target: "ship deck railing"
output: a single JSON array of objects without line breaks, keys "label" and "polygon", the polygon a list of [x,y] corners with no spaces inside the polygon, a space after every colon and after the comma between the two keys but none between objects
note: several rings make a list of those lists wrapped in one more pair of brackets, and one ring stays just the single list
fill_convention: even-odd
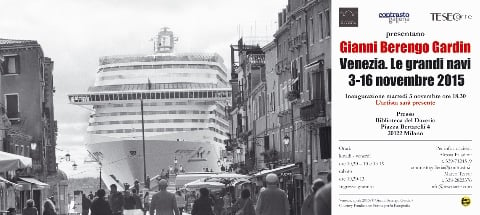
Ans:
[{"label": "ship deck railing", "polygon": [[231,89],[226,88],[224,89],[215,89],[181,90],[136,91],[128,92],[97,92],[73,94],[68,95],[69,101],[71,104],[82,105],[89,105],[107,103],[114,103],[118,102],[122,103],[126,101],[151,100],[166,100],[164,101],[173,100],[187,100],[216,101],[231,100]]}]

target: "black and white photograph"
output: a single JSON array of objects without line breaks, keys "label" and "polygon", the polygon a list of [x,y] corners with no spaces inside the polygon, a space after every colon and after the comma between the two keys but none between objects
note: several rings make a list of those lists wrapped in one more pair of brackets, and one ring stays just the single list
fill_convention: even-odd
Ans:
[{"label": "black and white photograph", "polygon": [[0,167],[0,214],[45,215],[292,215],[331,215],[332,150],[331,119],[332,86],[331,41],[331,0],[140,0],[136,1],[120,0],[1,0],[0,5]]}]

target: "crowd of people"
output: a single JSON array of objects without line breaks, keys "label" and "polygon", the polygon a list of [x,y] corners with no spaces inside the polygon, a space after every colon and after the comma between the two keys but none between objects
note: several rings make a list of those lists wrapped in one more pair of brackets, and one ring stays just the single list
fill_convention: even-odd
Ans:
[{"label": "crowd of people", "polygon": [[[229,192],[225,193],[217,193],[213,196],[206,187],[199,190],[199,197],[194,201],[191,215],[291,215],[289,199],[285,191],[279,189],[279,179],[277,175],[272,173],[266,176],[266,187],[262,187],[259,192],[256,201],[252,199],[252,195],[249,189],[243,189],[240,194],[240,198],[236,201],[231,196]],[[330,206],[331,202],[331,189],[329,179],[327,183],[320,179],[316,179],[311,187],[311,191],[303,203],[301,211],[301,215],[331,215],[331,210]]]},{"label": "crowd of people", "polygon": [[[179,191],[172,193],[167,190],[168,184],[167,177],[160,179],[158,183],[159,190],[152,196],[147,192],[140,196],[136,186],[129,190],[123,192],[118,192],[115,183],[110,186],[110,193],[107,198],[105,190],[100,189],[96,192],[95,197],[83,195],[82,201],[83,215],[104,215],[127,215],[140,213],[154,215],[182,215],[186,210],[193,215],[290,215],[290,205],[286,192],[279,188],[279,180],[277,175],[272,173],[266,176],[266,182],[267,186],[261,188],[256,199],[252,200],[252,195],[250,189],[243,189],[240,194],[240,198],[236,200],[230,192],[220,192],[212,193],[206,188],[201,188],[196,192],[186,193]],[[331,215],[331,187],[329,181],[325,182],[320,179],[316,179],[313,183],[310,194],[306,197],[301,209],[301,215]]]},{"label": "crowd of people", "polygon": [[[26,207],[23,209],[22,214],[23,215],[39,215],[39,211],[35,204],[35,201],[32,199],[28,199],[26,202]],[[57,215],[57,212],[55,208],[55,204],[53,200],[49,198],[45,199],[43,207],[43,215]],[[11,214],[15,214],[14,211],[11,211]]]}]

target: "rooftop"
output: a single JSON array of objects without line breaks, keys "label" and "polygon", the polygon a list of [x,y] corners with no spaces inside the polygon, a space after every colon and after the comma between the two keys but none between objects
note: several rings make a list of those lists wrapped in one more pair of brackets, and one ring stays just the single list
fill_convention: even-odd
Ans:
[{"label": "rooftop", "polygon": [[37,41],[33,40],[24,40],[6,39],[0,38],[0,46],[13,46],[34,45],[38,45]]}]

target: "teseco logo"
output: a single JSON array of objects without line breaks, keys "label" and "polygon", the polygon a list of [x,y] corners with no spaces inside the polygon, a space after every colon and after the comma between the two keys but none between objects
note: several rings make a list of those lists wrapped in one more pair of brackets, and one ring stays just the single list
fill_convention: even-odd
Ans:
[{"label": "teseco logo", "polygon": [[391,12],[388,12],[384,13],[380,13],[378,14],[379,18],[383,18],[388,19],[389,23],[390,24],[394,23],[398,23],[402,22],[405,23],[409,21],[410,21],[410,14],[406,12],[397,13]]},{"label": "teseco logo", "polygon": [[457,21],[466,20],[470,20],[473,18],[472,15],[467,14],[455,13],[430,13],[432,17],[432,21]]}]

